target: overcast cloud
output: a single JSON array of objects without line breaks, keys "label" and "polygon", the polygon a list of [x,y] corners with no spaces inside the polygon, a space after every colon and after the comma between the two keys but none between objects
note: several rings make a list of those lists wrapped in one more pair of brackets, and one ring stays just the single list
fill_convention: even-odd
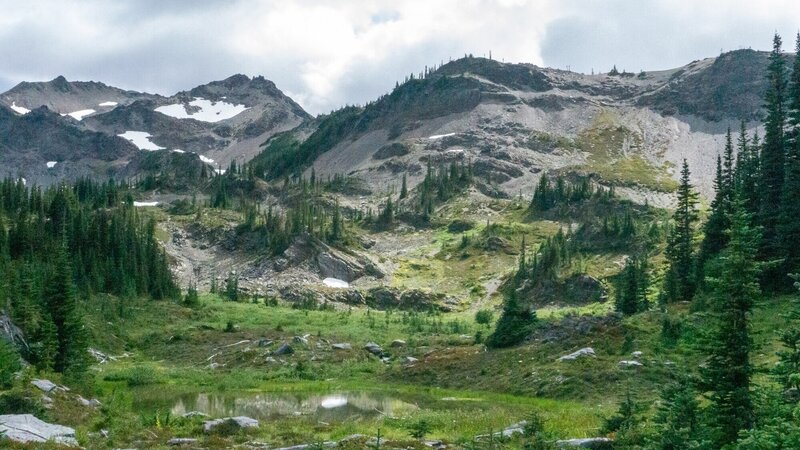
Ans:
[{"label": "overcast cloud", "polygon": [[0,0],[0,92],[20,82],[48,80],[62,74],[71,80],[96,80],[123,88],[169,94],[238,73],[265,76],[314,115],[348,104],[363,103],[388,91],[408,73],[469,53],[486,56],[490,50],[495,59],[571,69],[578,72],[607,71],[613,65],[629,71],[667,69],[736,48],[769,49],[774,30],[784,35],[785,48],[793,50],[795,34],[800,26],[800,1],[687,0],[342,0],[222,1],[200,0]]}]

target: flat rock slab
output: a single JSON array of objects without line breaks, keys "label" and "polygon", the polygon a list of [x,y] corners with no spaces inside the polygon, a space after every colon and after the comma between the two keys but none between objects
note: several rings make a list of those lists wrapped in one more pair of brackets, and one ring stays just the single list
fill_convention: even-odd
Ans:
[{"label": "flat rock slab", "polygon": [[242,428],[257,428],[259,424],[258,420],[249,417],[243,416],[239,416],[235,417],[230,417],[212,420],[204,422],[204,432],[211,432],[214,428],[227,422],[232,421]]},{"label": "flat rock slab", "polygon": [[559,357],[557,361],[570,361],[575,360],[582,357],[596,357],[595,353],[593,348],[587,347],[588,348],[583,348],[576,351],[570,354]]},{"label": "flat rock slab", "polygon": [[174,446],[179,446],[183,445],[196,444],[198,441],[198,439],[192,438],[173,438],[168,441],[167,440],[167,445]]},{"label": "flat rock slab", "polygon": [[349,343],[337,343],[332,345],[333,350],[351,350],[353,346]]},{"label": "flat rock slab", "polygon": [[30,414],[15,414],[11,415],[0,415],[0,434],[4,433],[7,438],[13,441],[22,443],[33,442],[40,443],[51,441],[68,445],[78,445],[77,441],[75,437],[75,429],[68,427],[54,424],[50,424],[41,420]]},{"label": "flat rock slab", "polygon": [[598,450],[611,450],[613,441],[610,438],[598,437],[596,438],[588,438],[576,439],[560,440],[555,443],[559,447],[567,447],[582,448]]},{"label": "flat rock slab", "polygon": [[54,383],[49,380],[43,379],[33,379],[30,383],[44,392],[48,393],[58,388],[58,386]]}]

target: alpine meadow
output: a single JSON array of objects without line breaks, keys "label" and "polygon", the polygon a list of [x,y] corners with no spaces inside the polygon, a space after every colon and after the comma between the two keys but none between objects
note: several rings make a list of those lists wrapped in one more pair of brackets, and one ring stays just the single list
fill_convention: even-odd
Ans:
[{"label": "alpine meadow", "polygon": [[[682,1],[645,0],[656,12],[632,4],[534,1],[416,2],[183,2],[1,2],[0,69],[0,163],[0,449],[495,449],[800,450],[800,32],[792,45],[782,42],[786,26],[800,27],[800,10],[788,1],[714,3],[720,11]],[[194,80],[219,78],[219,73],[240,73],[193,87]],[[535,63],[517,62],[520,47]],[[708,47],[738,48],[709,56]],[[684,66],[659,67],[680,58]]]}]

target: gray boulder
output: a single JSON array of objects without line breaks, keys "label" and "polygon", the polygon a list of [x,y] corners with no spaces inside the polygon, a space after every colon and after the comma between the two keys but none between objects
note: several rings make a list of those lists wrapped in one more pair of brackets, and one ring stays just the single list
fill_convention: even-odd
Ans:
[{"label": "gray boulder", "polygon": [[30,383],[47,394],[54,391],[59,388],[57,385],[49,380],[43,379],[33,379]]},{"label": "gray boulder", "polygon": [[0,339],[3,339],[16,345],[21,348],[28,349],[28,345],[24,338],[24,335],[21,329],[14,324],[9,316],[3,311],[0,314]]},{"label": "gray boulder", "polygon": [[177,446],[195,444],[199,441],[198,440],[194,438],[173,438],[168,441],[167,440],[167,445],[172,446]]},{"label": "gray boulder", "polygon": [[235,417],[230,417],[211,420],[204,422],[203,426],[205,432],[210,432],[218,426],[228,422],[233,422],[241,428],[257,428],[259,424],[258,420],[249,417],[243,416],[239,416]]},{"label": "gray boulder", "polygon": [[417,358],[409,356],[406,356],[403,360],[403,364],[406,365],[412,365],[418,362],[419,361]]},{"label": "gray boulder", "polygon": [[69,427],[47,423],[37,418],[30,414],[13,414],[11,415],[0,415],[0,434],[4,434],[11,441],[23,443],[41,443],[50,441],[67,445],[78,445],[77,441],[75,437],[75,430]]},{"label": "gray boulder", "polygon": [[579,358],[586,357],[596,357],[594,350],[590,347],[586,347],[578,350],[570,354],[559,357],[557,361],[570,361],[575,360]]},{"label": "gray boulder", "polygon": [[622,368],[626,368],[637,367],[643,366],[644,365],[640,362],[635,360],[623,360],[619,362],[619,366]]},{"label": "gray boulder", "polygon": [[294,353],[294,349],[287,343],[282,343],[273,353],[273,355],[279,356],[284,355],[289,355],[293,353]]},{"label": "gray boulder", "polygon": [[394,340],[393,340],[391,344],[391,347],[395,348],[399,348],[404,347],[407,345],[406,341],[398,339]]},{"label": "gray boulder", "polygon": [[560,440],[555,443],[559,447],[570,447],[583,448],[597,450],[611,450],[613,442],[611,439],[602,437],[597,437],[595,438],[586,438],[576,439]]},{"label": "gray boulder", "polygon": [[372,342],[368,342],[364,347],[365,350],[374,355],[379,356],[379,357],[383,355],[383,350],[381,346],[376,343]]},{"label": "gray boulder", "polygon": [[337,343],[330,346],[335,350],[351,350],[353,346],[349,343]]}]

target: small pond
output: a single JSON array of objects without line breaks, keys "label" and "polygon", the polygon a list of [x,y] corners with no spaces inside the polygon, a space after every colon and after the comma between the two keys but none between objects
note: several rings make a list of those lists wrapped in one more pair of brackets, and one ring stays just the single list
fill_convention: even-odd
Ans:
[{"label": "small pond", "polygon": [[137,396],[134,402],[147,409],[169,410],[173,416],[177,416],[192,411],[198,411],[213,417],[246,416],[261,420],[266,420],[291,416],[306,417],[320,422],[333,423],[372,418],[383,415],[390,416],[399,416],[420,409],[411,399],[402,399],[388,393],[368,391],[356,392],[306,393],[302,392],[282,393],[267,392],[175,393],[163,392],[162,396],[152,391],[143,396]]}]

